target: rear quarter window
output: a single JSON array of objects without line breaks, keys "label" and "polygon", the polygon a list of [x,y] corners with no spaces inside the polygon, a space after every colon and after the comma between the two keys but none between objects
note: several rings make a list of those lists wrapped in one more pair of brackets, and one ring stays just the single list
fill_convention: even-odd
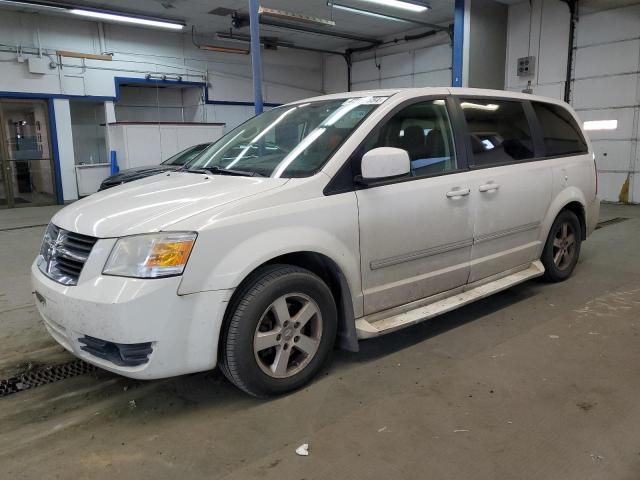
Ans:
[{"label": "rear quarter window", "polygon": [[587,143],[573,115],[566,109],[558,105],[540,102],[533,102],[532,104],[534,109],[543,134],[546,156],[557,156],[583,154],[588,152]]}]

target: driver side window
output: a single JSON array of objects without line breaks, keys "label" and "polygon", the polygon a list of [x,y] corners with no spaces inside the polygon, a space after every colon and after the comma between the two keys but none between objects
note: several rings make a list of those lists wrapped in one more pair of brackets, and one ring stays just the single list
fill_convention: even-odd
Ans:
[{"label": "driver side window", "polygon": [[408,106],[399,111],[384,123],[376,128],[365,142],[362,154],[377,147],[393,147],[402,149],[408,152],[411,162],[411,175],[416,177],[436,175],[456,170],[457,164],[451,126],[445,102],[439,99],[420,102]]}]

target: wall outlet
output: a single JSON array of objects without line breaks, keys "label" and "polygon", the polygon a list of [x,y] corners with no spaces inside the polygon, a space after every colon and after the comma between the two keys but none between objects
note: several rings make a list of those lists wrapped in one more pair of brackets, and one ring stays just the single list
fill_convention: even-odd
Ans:
[{"label": "wall outlet", "polygon": [[521,77],[533,75],[535,74],[535,70],[536,56],[529,56],[525,57],[518,58],[517,65],[517,76]]}]

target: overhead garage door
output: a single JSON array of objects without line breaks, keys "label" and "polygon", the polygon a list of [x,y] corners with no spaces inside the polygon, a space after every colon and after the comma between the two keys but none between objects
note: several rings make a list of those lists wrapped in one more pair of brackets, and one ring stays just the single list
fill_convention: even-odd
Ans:
[{"label": "overhead garage door", "polygon": [[576,50],[572,90],[572,104],[583,121],[614,120],[618,122],[615,129],[599,129],[588,132],[596,153],[600,195],[604,200],[617,201],[624,193],[625,181],[629,180],[628,202],[640,202],[640,166],[638,145],[639,131],[640,77],[640,5],[581,15],[576,32]]}]

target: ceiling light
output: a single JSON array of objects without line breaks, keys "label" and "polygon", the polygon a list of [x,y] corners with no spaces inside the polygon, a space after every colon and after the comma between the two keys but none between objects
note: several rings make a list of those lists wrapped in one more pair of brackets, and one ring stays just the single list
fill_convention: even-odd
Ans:
[{"label": "ceiling light", "polygon": [[352,13],[361,14],[369,16],[386,20],[398,21],[399,22],[410,23],[410,21],[403,19],[370,11],[340,4],[332,2],[327,2],[327,5],[336,9]]},{"label": "ceiling light", "polygon": [[204,50],[216,52],[221,53],[226,53],[246,55],[250,53],[250,49],[239,48],[233,47],[229,47],[210,45],[199,45],[198,48]]},{"label": "ceiling light", "polygon": [[335,26],[335,21],[298,13],[275,9],[260,6],[258,12],[260,16],[266,16],[286,20],[317,25],[324,26]]},{"label": "ceiling light", "polygon": [[161,20],[156,20],[120,14],[90,10],[74,8],[67,10],[73,14],[86,17],[102,20],[133,24],[170,29],[175,30],[180,30],[184,28],[183,24]]},{"label": "ceiling light", "polygon": [[584,130],[588,131],[601,130],[613,130],[617,129],[618,124],[618,120],[596,120],[592,121],[584,121]]},{"label": "ceiling light", "polygon": [[429,9],[430,7],[423,3],[413,2],[405,0],[359,0],[364,1],[369,3],[373,3],[384,6],[406,10],[413,12],[423,12]]}]

